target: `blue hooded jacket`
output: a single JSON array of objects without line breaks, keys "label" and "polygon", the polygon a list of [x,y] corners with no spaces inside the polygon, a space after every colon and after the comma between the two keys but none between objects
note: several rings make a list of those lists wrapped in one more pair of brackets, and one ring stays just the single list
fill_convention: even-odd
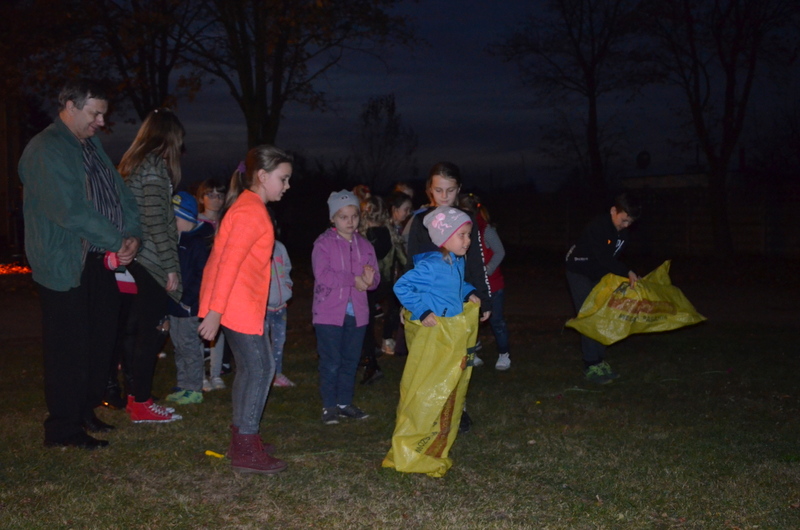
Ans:
[{"label": "blue hooded jacket", "polygon": [[432,251],[414,255],[414,267],[401,276],[394,286],[394,291],[402,305],[410,311],[412,320],[422,320],[431,312],[440,317],[449,317],[459,315],[463,310],[463,304],[471,294],[476,291],[475,287],[464,280],[465,266],[465,258],[449,253],[450,263],[447,262],[440,251]]}]

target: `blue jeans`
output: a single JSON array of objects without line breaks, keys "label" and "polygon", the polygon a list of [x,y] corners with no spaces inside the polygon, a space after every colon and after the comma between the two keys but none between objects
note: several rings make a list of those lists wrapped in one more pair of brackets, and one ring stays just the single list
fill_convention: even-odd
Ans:
[{"label": "blue jeans", "polygon": [[268,334],[258,335],[245,334],[223,327],[225,338],[230,345],[236,364],[236,373],[232,389],[233,425],[239,428],[240,434],[258,434],[261,418],[275,371],[274,361],[271,350]]},{"label": "blue jeans", "polygon": [[354,394],[355,378],[365,334],[366,326],[356,327],[355,317],[347,315],[342,326],[319,324],[314,325],[317,338],[317,348],[319,356],[320,390],[324,408],[328,408],[338,405],[350,405]]},{"label": "blue jeans", "polygon": [[498,354],[509,353],[509,337],[507,325],[504,316],[504,288],[492,293],[491,302],[491,315],[489,319],[489,323],[495,338]]},{"label": "blue jeans", "polygon": [[282,373],[282,360],[287,328],[287,307],[281,309],[276,311],[267,310],[265,322],[265,327],[264,334],[270,336],[272,352],[275,364],[275,373]]}]

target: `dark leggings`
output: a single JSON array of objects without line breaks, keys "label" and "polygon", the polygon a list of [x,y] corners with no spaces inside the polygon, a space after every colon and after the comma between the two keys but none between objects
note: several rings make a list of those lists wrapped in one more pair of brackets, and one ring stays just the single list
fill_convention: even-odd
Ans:
[{"label": "dark leggings", "polygon": [[168,298],[166,291],[150,274],[146,269],[137,262],[133,262],[128,268],[136,281],[137,293],[132,304],[126,330],[134,335],[128,343],[127,348],[133,348],[126,357],[131,359],[131,390],[137,402],[144,402],[151,398],[153,377],[158,355],[168,335],[158,330],[158,326],[167,314]]}]

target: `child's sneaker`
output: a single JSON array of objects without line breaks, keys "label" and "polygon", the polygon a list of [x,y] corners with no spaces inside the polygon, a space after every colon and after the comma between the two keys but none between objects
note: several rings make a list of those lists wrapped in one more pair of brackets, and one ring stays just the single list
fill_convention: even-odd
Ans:
[{"label": "child's sneaker", "polygon": [[600,364],[596,364],[587,368],[584,373],[587,381],[592,383],[599,384],[607,384],[612,382],[612,379],[606,376],[603,369]]},{"label": "child's sneaker", "polygon": [[389,338],[383,340],[381,351],[387,355],[395,355],[395,348],[396,344],[394,339]]},{"label": "child's sneaker", "polygon": [[598,365],[604,374],[608,379],[612,380],[616,379],[620,377],[617,373],[613,372],[610,366],[607,362],[603,361]]},{"label": "child's sneaker", "polygon": [[337,407],[339,416],[345,417],[358,420],[365,419],[369,417],[369,415],[354,405],[350,404],[351,405],[341,406],[341,405]]},{"label": "child's sneaker", "polygon": [[167,395],[165,399],[172,402],[176,402],[184,395],[185,391],[185,390],[178,387],[176,387],[175,391]]},{"label": "child's sneaker", "polygon": [[[127,398],[127,404],[125,408],[126,412],[130,412],[130,407],[131,409],[132,404],[137,403],[135,402],[135,398],[134,396],[129,394]],[[165,407],[163,406],[161,407],[169,413],[174,413],[175,411],[176,410],[172,407]],[[150,400],[151,401],[153,401],[152,396]]]},{"label": "child's sneaker", "polygon": [[201,391],[184,390],[178,398],[173,400],[178,404],[182,405],[203,403],[203,395]]},{"label": "child's sneaker", "polygon": [[508,353],[504,353],[499,355],[498,359],[495,366],[495,370],[504,371],[509,369],[511,364],[510,358]]},{"label": "child's sneaker", "polygon": [[283,373],[277,373],[274,380],[273,385],[277,387],[293,387],[297,385],[287,378]]},{"label": "child's sneaker", "polygon": [[473,360],[472,366],[475,367],[483,366],[484,362],[483,360],[479,358],[477,354],[475,354]]},{"label": "child's sneaker", "polygon": [[213,377],[211,381],[211,385],[213,390],[218,390],[225,389],[226,385],[222,378],[219,376],[215,376],[217,377]]},{"label": "child's sneaker", "polygon": [[202,390],[205,392],[209,392],[209,391],[213,390],[212,384],[211,383],[208,379],[204,377],[202,386]]},{"label": "child's sneaker", "polygon": [[182,419],[182,416],[169,412],[166,408],[156,405],[151,399],[143,403],[132,401],[128,406],[128,412],[133,423],[166,423]]},{"label": "child's sneaker", "polygon": [[338,418],[339,414],[337,408],[338,407],[330,407],[328,408],[323,408],[322,419],[322,423],[327,425],[338,424],[339,422]]}]

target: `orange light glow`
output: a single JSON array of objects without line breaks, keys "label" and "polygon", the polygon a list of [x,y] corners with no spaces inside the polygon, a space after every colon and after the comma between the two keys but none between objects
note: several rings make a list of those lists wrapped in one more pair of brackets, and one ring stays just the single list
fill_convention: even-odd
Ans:
[{"label": "orange light glow", "polygon": [[32,272],[30,268],[26,266],[15,263],[11,263],[9,264],[0,264],[0,275],[15,274],[28,274]]}]

